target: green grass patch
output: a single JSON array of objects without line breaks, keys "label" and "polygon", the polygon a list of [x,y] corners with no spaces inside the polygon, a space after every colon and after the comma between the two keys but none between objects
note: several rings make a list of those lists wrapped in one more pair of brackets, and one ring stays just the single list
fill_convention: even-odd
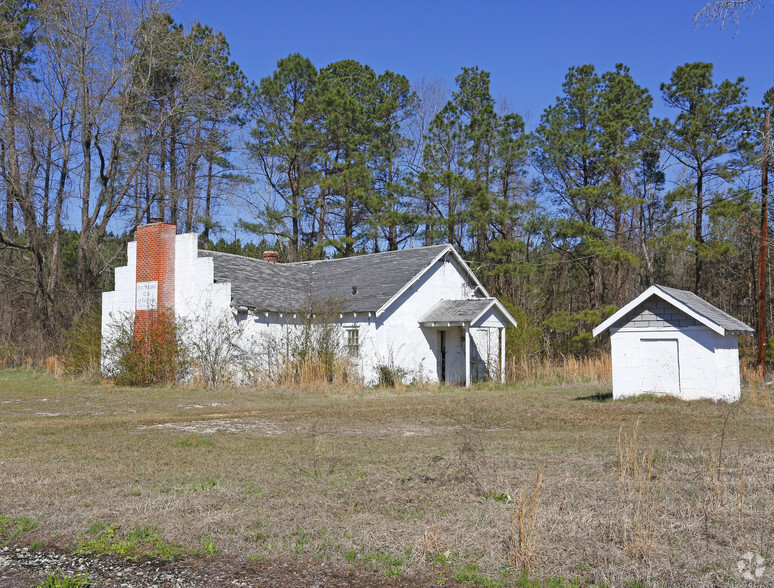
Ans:
[{"label": "green grass patch", "polygon": [[202,547],[204,553],[209,556],[213,556],[217,554],[219,550],[210,534],[203,534],[198,540],[199,545]]},{"label": "green grass patch", "polygon": [[218,481],[209,477],[207,477],[202,480],[202,482],[193,486],[193,492],[207,492],[214,489],[218,486]]},{"label": "green grass patch", "polygon": [[13,518],[4,515],[0,515],[0,545],[6,545],[20,537],[23,534],[37,529],[39,525],[37,521],[31,518],[25,516]]},{"label": "green grass patch", "polygon": [[57,570],[47,575],[43,582],[36,584],[35,588],[90,588],[94,585],[88,578],[87,574],[66,575],[62,570]]},{"label": "green grass patch", "polygon": [[488,576],[483,573],[478,565],[473,563],[468,563],[456,570],[452,576],[452,579],[461,583],[482,586],[489,588],[496,588],[504,585],[499,582],[493,580]]},{"label": "green grass patch", "polygon": [[161,537],[159,529],[152,526],[140,526],[136,525],[127,533],[122,533],[120,525],[106,525],[102,523],[95,523],[90,528],[88,533],[89,537],[83,539],[76,548],[75,553],[83,555],[115,555],[127,559],[137,559],[143,557],[158,557],[164,559],[171,559],[183,553],[181,546],[167,542]]},{"label": "green grass patch", "polygon": [[494,491],[490,491],[485,493],[483,497],[485,499],[490,499],[495,501],[500,502],[506,503],[510,501],[510,497],[507,493],[503,492]]},{"label": "green grass patch", "polygon": [[213,440],[206,438],[198,438],[186,437],[175,442],[176,446],[184,448],[204,448],[213,447],[215,444]]}]

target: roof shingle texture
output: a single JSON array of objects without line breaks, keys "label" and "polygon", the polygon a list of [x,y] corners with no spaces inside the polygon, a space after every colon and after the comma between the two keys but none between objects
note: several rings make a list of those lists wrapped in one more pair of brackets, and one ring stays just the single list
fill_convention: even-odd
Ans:
[{"label": "roof shingle texture", "polygon": [[273,263],[253,258],[199,249],[198,256],[213,258],[215,282],[231,282],[232,306],[247,306],[257,311],[274,312],[321,312],[325,310],[340,312],[375,312],[380,308],[445,251],[451,249],[450,244],[424,247],[337,259],[292,263]]},{"label": "roof shingle texture", "polygon": [[420,319],[419,323],[438,323],[471,322],[492,303],[492,298],[484,298],[482,299],[454,300],[441,300]]},{"label": "roof shingle texture", "polygon": [[658,285],[657,288],[684,304],[696,313],[700,315],[722,327],[727,331],[740,333],[745,332],[753,332],[753,329],[741,321],[729,315],[698,296],[692,292]]}]

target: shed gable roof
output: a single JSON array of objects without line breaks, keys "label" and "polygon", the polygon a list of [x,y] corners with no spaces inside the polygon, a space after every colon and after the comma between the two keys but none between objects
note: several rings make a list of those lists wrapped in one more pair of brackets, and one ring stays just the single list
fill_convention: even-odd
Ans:
[{"label": "shed gable roof", "polygon": [[334,304],[338,312],[378,312],[384,309],[435,262],[447,253],[453,254],[476,284],[480,285],[473,274],[450,245],[437,245],[425,247],[328,260],[290,263],[271,263],[258,259],[199,249],[199,256],[213,258],[215,282],[231,282],[232,304],[269,312],[294,312]]},{"label": "shed gable roof", "polygon": [[656,296],[687,314],[698,322],[721,335],[753,332],[752,328],[709,303],[692,292],[659,285],[654,285],[648,289],[600,324],[592,331],[595,337],[613,325],[642,303],[653,296]]}]

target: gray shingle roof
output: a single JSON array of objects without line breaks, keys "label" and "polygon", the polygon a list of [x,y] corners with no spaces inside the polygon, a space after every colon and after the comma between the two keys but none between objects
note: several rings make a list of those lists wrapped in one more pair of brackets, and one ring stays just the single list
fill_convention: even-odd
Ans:
[{"label": "gray shingle roof", "polygon": [[[233,306],[245,306],[259,311],[276,312],[295,312],[324,307],[342,312],[374,312],[379,309],[446,250],[450,249],[448,244],[337,259],[292,263],[271,263],[258,259],[199,249],[199,256],[213,258],[215,282],[231,282],[232,302]],[[358,290],[353,295],[353,286]]]},{"label": "gray shingle roof", "polygon": [[640,305],[654,297],[658,297],[670,305],[680,308],[690,316],[707,327],[722,335],[730,333],[739,334],[753,331],[750,327],[707,302],[692,292],[658,285],[653,285],[593,329],[592,333],[595,337],[605,330],[612,327]]},{"label": "gray shingle roof", "polygon": [[702,316],[731,332],[753,332],[753,329],[741,321],[729,315],[698,296],[693,292],[657,285],[656,287]]},{"label": "gray shingle roof", "polygon": [[419,320],[420,324],[427,323],[448,323],[471,322],[489,306],[494,299],[488,298],[481,299],[451,300],[441,300],[423,316]]}]

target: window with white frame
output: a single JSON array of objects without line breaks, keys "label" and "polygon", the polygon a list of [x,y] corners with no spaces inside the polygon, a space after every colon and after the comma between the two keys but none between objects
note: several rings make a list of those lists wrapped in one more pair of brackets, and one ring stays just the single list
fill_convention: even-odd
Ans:
[{"label": "window with white frame", "polygon": [[359,327],[346,328],[347,336],[347,347],[349,356],[355,358],[359,357]]}]

